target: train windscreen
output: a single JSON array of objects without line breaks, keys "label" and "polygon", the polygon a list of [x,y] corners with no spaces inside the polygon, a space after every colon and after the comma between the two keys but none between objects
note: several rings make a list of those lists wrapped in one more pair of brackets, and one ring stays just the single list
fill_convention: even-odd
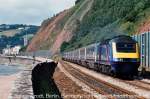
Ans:
[{"label": "train windscreen", "polygon": [[124,52],[131,53],[136,52],[136,43],[118,43],[117,42],[116,47],[117,52]]}]

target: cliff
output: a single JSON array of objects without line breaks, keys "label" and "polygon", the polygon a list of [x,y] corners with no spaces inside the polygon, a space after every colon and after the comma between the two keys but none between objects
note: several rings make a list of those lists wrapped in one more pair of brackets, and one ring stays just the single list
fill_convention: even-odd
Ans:
[{"label": "cliff", "polygon": [[77,4],[73,8],[66,10],[62,12],[50,19],[48,19],[44,21],[43,22],[40,29],[37,34],[33,39],[31,43],[29,45],[27,49],[27,51],[32,51],[44,49],[48,49],[51,50],[52,53],[56,53],[60,51],[60,48],[62,44],[64,41],[66,42],[70,41],[73,35],[74,35],[74,31],[76,30],[78,23],[78,22],[82,21],[83,18],[90,9],[92,5],[93,1],[94,0],[84,0],[86,1],[82,1]]},{"label": "cliff", "polygon": [[51,51],[53,54],[65,51],[73,50],[74,49],[85,46],[92,43],[99,42],[104,39],[111,37],[111,36],[123,34],[127,35],[131,35],[143,32],[143,31],[147,31],[149,26],[150,26],[150,21],[146,21],[150,19],[150,1],[148,0],[131,0],[133,1],[127,0],[123,0],[125,1],[119,0],[79,0],[77,1],[75,6],[58,14],[58,15],[46,20],[42,23],[41,28],[33,39],[31,43],[29,45],[27,49],[27,51],[31,51],[43,49],[47,49]]}]

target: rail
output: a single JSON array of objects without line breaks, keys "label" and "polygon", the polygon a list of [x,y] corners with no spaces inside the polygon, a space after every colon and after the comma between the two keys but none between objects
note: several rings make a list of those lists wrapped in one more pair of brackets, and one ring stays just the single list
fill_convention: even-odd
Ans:
[{"label": "rail", "polygon": [[65,62],[63,62],[61,61],[62,66],[72,75],[76,78],[80,80],[81,81],[86,84],[93,89],[103,95],[107,95],[106,96],[108,95],[108,98],[114,99],[115,98],[120,98],[117,96],[121,96],[119,97],[126,95],[130,95],[128,96],[132,95],[130,96],[135,96],[136,99],[145,99],[142,97],[138,96],[137,97],[135,93],[127,90],[123,89],[111,84],[101,80],[94,78],[87,74],[83,73],[83,72],[78,70]]}]

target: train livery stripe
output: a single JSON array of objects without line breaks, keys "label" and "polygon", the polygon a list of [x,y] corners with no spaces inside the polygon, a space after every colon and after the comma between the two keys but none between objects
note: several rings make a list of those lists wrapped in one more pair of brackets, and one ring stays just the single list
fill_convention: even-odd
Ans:
[{"label": "train livery stripe", "polygon": [[112,44],[113,54],[113,58],[139,58],[138,45],[136,43],[136,52],[134,53],[125,53],[117,52],[116,49],[116,43],[113,42]]}]

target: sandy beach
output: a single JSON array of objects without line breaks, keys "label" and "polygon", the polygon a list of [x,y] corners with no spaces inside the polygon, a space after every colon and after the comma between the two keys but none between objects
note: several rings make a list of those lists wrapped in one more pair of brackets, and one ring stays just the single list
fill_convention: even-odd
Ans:
[{"label": "sandy beach", "polygon": [[14,81],[17,79],[17,74],[13,75],[7,76],[0,76],[0,99],[8,99],[8,97],[11,91],[11,89],[13,86]]}]

